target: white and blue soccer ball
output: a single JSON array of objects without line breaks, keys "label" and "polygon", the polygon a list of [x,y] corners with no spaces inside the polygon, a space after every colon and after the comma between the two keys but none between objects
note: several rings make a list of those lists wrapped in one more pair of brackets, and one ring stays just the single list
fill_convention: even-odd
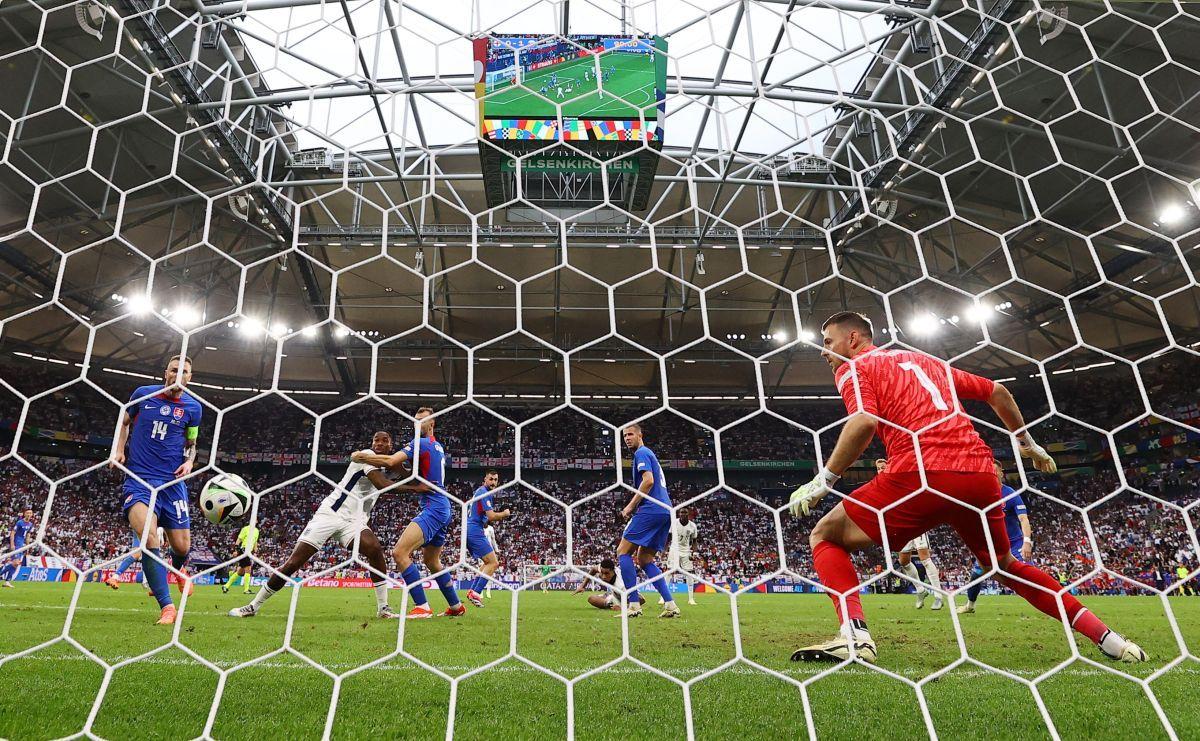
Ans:
[{"label": "white and blue soccer ball", "polygon": [[209,480],[205,485],[199,497],[200,509],[208,520],[216,525],[225,525],[243,516],[250,511],[253,495],[252,489],[241,477],[234,474],[221,474]]}]

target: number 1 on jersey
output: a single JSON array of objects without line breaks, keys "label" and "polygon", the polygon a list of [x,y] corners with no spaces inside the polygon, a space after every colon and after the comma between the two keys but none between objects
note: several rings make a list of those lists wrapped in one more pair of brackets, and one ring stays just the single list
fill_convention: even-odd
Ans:
[{"label": "number 1 on jersey", "polygon": [[940,411],[948,411],[949,407],[942,396],[939,390],[922,368],[914,363],[905,361],[898,364],[901,369],[914,374],[922,387],[930,394],[931,400],[936,409]]}]

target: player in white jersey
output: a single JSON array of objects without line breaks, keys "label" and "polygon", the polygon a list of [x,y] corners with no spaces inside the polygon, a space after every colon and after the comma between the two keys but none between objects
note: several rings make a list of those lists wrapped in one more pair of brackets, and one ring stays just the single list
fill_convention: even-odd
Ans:
[{"label": "player in white jersey", "polygon": [[[596,591],[599,583],[604,586],[598,590],[604,593],[589,595],[588,602],[591,606],[602,609],[620,610],[620,599],[615,590],[624,591],[624,585],[619,572],[614,562],[607,558],[602,560],[598,566],[585,569],[585,573],[593,579],[583,579],[573,594],[580,594],[591,589]],[[639,602],[644,602],[644,598],[637,594],[629,599],[635,599]]]},{"label": "player in white jersey", "polygon": [[687,572],[684,576],[688,595],[688,602],[691,606],[696,604],[694,597],[694,566],[692,558],[693,550],[698,538],[698,527],[687,510],[680,510],[678,519],[673,528],[673,538],[672,543],[676,561],[671,562],[673,566]]},{"label": "player in white jersey", "polygon": [[[263,603],[286,584],[285,577],[291,577],[332,537],[347,549],[352,548],[355,539],[359,537],[360,551],[370,565],[377,602],[377,615],[382,618],[400,618],[387,604],[387,565],[383,549],[368,523],[370,513],[382,489],[388,488],[392,483],[381,468],[352,462],[335,490],[325,498],[300,535],[291,555],[248,605],[230,610],[231,617],[250,617],[256,615]],[[393,449],[390,433],[381,431],[374,434],[370,451],[382,455],[389,455]]]},{"label": "player in white jersey", "polygon": [[[485,537],[491,546],[499,559],[498,547],[494,525],[488,525],[484,530]],[[492,582],[488,580],[485,587],[485,597],[490,599],[492,590]]]},{"label": "player in white jersey", "polygon": [[[678,519],[673,522],[671,532],[671,543],[668,553],[668,559],[669,567],[673,569],[681,569],[689,573],[683,575],[687,589],[689,604],[695,605],[694,592],[694,578],[689,574],[694,573],[694,565],[692,559],[692,550],[697,539],[698,533],[697,527],[689,512],[685,510],[680,510]],[[660,596],[659,605],[665,604]]]},{"label": "player in white jersey", "polygon": [[[898,552],[898,562],[904,573],[916,582],[916,609],[922,608],[930,592],[922,583],[929,583],[935,588],[934,601],[931,610],[941,610],[944,602],[941,592],[940,571],[932,559],[928,532],[906,543]],[[884,473],[887,466],[887,459],[881,458],[875,461],[876,473]],[[919,564],[912,562],[914,553],[920,559]]]}]

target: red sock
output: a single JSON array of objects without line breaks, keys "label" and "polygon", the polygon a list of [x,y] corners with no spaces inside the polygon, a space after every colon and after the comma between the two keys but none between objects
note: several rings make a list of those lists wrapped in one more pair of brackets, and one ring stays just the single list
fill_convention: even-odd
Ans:
[{"label": "red sock", "polygon": [[[1055,595],[1062,587],[1057,581],[1036,567],[1025,563],[1015,562],[1007,568],[1007,573],[1031,583],[1050,589],[1052,593],[1027,584],[1001,577],[1001,581],[1039,610],[1057,620],[1062,619]],[[1108,630],[1107,626],[1085,607],[1072,595],[1066,593],[1061,596],[1066,615],[1071,627],[1097,644]]]},{"label": "red sock", "polygon": [[845,624],[847,617],[843,613],[839,594],[846,594],[846,604],[849,620],[865,620],[859,593],[860,584],[856,571],[848,554],[842,547],[823,540],[813,550],[813,564],[821,582],[834,602],[840,624]]}]

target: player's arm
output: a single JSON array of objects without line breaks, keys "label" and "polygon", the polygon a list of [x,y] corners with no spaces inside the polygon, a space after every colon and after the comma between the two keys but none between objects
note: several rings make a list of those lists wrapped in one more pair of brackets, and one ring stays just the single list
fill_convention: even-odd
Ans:
[{"label": "player's arm", "polygon": [[1028,561],[1031,556],[1032,550],[1032,531],[1031,522],[1028,514],[1018,514],[1018,520],[1023,534],[1022,555],[1022,559]]},{"label": "player's arm", "polygon": [[410,458],[409,453],[404,449],[388,455],[379,454],[364,450],[352,452],[351,459],[353,462],[381,468],[394,469],[399,467]]},{"label": "player's arm", "polygon": [[489,523],[498,522],[505,520],[512,516],[511,510],[507,509],[498,512],[492,508],[485,511],[485,517]]},{"label": "player's arm", "polygon": [[193,469],[198,450],[199,426],[190,426],[185,429],[184,454],[184,460],[174,473],[174,477],[180,477],[188,475]]},{"label": "player's arm", "polygon": [[[1017,437],[1019,453],[1023,457],[1031,459],[1035,468],[1044,473],[1054,473],[1058,470],[1056,463],[1043,447],[1035,442],[1028,431],[1023,429],[1026,425],[1022,414],[1013,396],[1003,384],[954,369],[953,374],[956,388],[959,392],[961,398],[975,398],[986,401],[1005,425],[1007,429]],[[984,397],[981,392],[989,386],[990,390]]]},{"label": "player's arm", "polygon": [[[580,594],[587,590],[588,578],[582,578],[579,585],[574,591],[573,594]],[[594,567],[589,567],[585,572],[590,576],[596,576],[598,573],[598,569]]]},{"label": "player's arm", "polygon": [[865,374],[852,369],[837,384],[849,416],[838,437],[834,449],[826,460],[826,465],[817,472],[812,480],[793,491],[789,501],[789,510],[793,516],[807,515],[815,504],[829,492],[849,466],[862,455],[877,432],[879,421],[874,415],[877,411],[876,397],[872,384]]},{"label": "player's arm", "polygon": [[122,411],[123,416],[121,425],[119,427],[110,455],[110,462],[109,467],[113,468],[118,464],[124,464],[126,458],[125,451],[133,420],[127,409]]},{"label": "player's arm", "polygon": [[875,435],[879,424],[877,419],[869,415],[860,413],[851,417],[844,426],[840,433],[834,449],[827,460],[825,468],[839,478],[854,461],[859,459],[868,446]]},{"label": "player's arm", "polygon": [[647,470],[642,472],[642,476],[638,490],[634,495],[631,500],[622,511],[622,514],[625,519],[631,518],[634,512],[643,499],[652,489],[654,485],[654,477],[652,472]]}]

